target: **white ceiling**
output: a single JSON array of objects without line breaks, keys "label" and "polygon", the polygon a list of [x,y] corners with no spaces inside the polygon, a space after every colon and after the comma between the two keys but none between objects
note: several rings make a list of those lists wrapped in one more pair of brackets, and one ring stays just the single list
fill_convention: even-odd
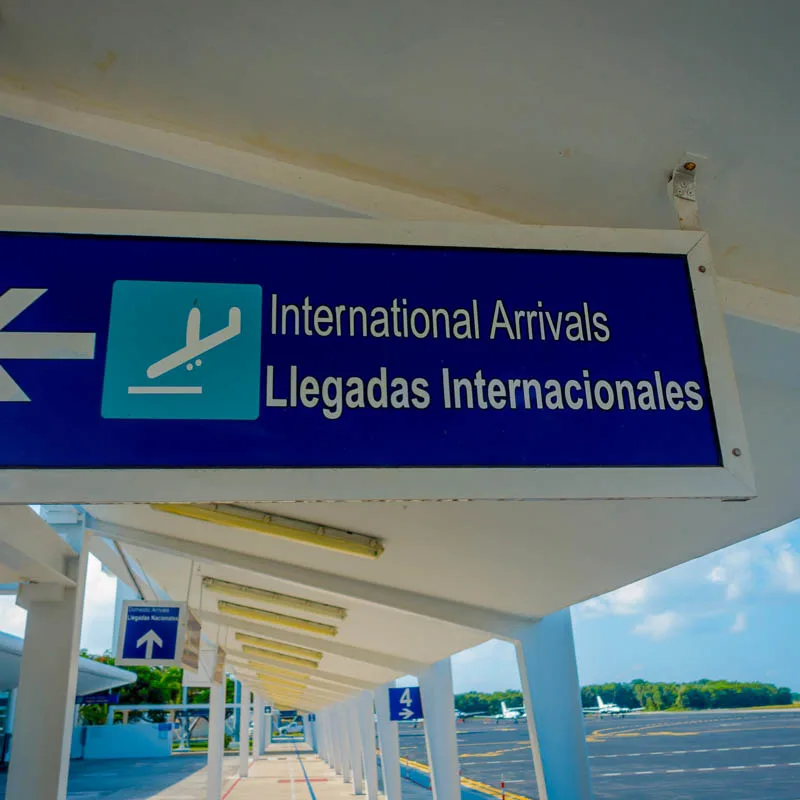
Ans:
[{"label": "white ceiling", "polygon": [[[365,0],[273,4],[247,1],[184,0],[104,3],[101,13],[93,0],[3,0],[0,30],[0,85],[13,92],[213,142],[522,221],[547,224],[671,228],[675,223],[665,192],[666,176],[686,152],[697,154],[701,216],[715,244],[719,269],[728,276],[800,295],[800,228],[796,224],[800,108],[795,95],[800,56],[796,43],[800,6],[793,0],[772,0],[767,7],[751,0],[661,0],[644,4],[637,0],[504,3],[501,8],[475,0],[378,4]],[[127,208],[142,191],[132,180]],[[213,182],[203,187],[212,203]]]}]

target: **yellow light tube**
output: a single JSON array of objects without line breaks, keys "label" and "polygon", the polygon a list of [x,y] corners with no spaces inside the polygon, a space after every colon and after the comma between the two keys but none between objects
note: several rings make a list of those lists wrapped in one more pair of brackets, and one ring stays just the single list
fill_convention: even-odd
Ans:
[{"label": "yellow light tube", "polygon": [[223,600],[218,600],[218,610],[222,613],[241,618],[269,623],[308,632],[332,637],[337,635],[338,629],[334,626],[314,621],[282,614],[275,612],[259,609]]},{"label": "yellow light tube", "polygon": [[225,526],[249,530],[284,538],[301,543],[325,548],[352,555],[375,559],[385,551],[381,541],[375,537],[263,512],[257,510],[231,504],[184,504],[158,503],[150,505],[154,510]]},{"label": "yellow light tube", "polygon": [[298,646],[287,644],[270,639],[263,638],[244,633],[236,632],[235,637],[236,641],[266,649],[317,661],[321,660],[323,656],[323,652]]},{"label": "yellow light tube", "polygon": [[287,691],[300,691],[308,693],[315,693],[322,697],[340,697],[349,695],[350,693],[346,691],[338,691],[322,688],[315,684],[309,684],[277,679],[271,676],[256,672],[256,676],[263,686],[268,687],[273,690],[277,689]]},{"label": "yellow light tube", "polygon": [[290,681],[282,679],[277,679],[259,672],[257,670],[256,675],[263,685],[282,688],[300,690],[305,690],[308,685],[302,682]]},{"label": "yellow light tube", "polygon": [[204,587],[210,591],[221,594],[248,599],[255,599],[268,604],[277,605],[322,616],[338,619],[345,619],[347,615],[346,609],[336,606],[259,588],[247,586],[213,577],[205,576],[202,581]]},{"label": "yellow light tube", "polygon": [[242,646],[242,652],[250,656],[262,657],[266,657],[279,662],[314,669],[318,669],[318,662],[287,655],[248,645]]},{"label": "yellow light tube", "polygon": [[258,672],[258,673],[300,682],[305,678],[310,676],[306,673],[302,673],[278,667],[273,667],[263,663],[262,661],[254,660],[249,660],[248,665]]}]

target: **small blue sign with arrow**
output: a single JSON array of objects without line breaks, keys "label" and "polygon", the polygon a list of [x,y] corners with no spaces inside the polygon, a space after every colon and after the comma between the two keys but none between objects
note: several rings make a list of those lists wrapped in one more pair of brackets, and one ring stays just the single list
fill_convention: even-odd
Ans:
[{"label": "small blue sign with arrow", "polygon": [[167,665],[180,665],[185,636],[186,604],[170,602],[159,604],[127,601],[123,608],[116,663],[123,666]]},{"label": "small blue sign with arrow", "polygon": [[390,716],[391,721],[407,721],[415,719],[420,719],[424,718],[420,691],[419,687],[404,687],[402,688],[389,688],[389,694]]}]

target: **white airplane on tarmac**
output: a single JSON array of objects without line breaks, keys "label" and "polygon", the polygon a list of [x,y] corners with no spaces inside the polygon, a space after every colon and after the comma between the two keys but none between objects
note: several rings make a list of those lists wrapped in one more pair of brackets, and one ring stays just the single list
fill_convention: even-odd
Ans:
[{"label": "white airplane on tarmac", "polygon": [[505,702],[501,702],[501,713],[493,717],[499,723],[500,720],[511,720],[515,722],[525,718],[526,714],[524,706],[509,708],[507,707]]},{"label": "white airplane on tarmac", "polygon": [[626,707],[622,707],[614,703],[605,703],[599,694],[597,697],[597,707],[590,707],[582,709],[584,714],[596,714],[599,716],[607,715],[612,716],[622,716],[640,711],[642,709],[633,709]]}]

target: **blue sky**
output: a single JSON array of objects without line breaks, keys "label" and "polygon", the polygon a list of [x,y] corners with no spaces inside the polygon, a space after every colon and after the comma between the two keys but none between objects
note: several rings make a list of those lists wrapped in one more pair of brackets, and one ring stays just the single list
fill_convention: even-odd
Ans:
[{"label": "blue sky", "polygon": [[[800,520],[783,527],[638,582],[573,608],[573,619],[579,672],[582,684],[638,678],[679,682],[703,677],[768,681],[800,691],[800,609]],[[453,657],[455,691],[519,688],[520,683],[513,646],[496,640]],[[102,652],[111,646],[116,579],[104,574],[93,557],[89,565],[82,645],[93,652]],[[0,597],[0,630],[23,635],[26,612],[15,606],[13,597]]]},{"label": "blue sky", "polygon": [[[639,677],[649,680],[684,681],[705,677],[772,682],[800,691],[800,540],[800,520],[708,556],[689,562],[573,608],[573,622],[579,673],[582,684],[610,681],[627,681]],[[454,682],[456,693],[473,688],[484,691],[520,687],[513,646],[495,640],[454,657]]]}]

